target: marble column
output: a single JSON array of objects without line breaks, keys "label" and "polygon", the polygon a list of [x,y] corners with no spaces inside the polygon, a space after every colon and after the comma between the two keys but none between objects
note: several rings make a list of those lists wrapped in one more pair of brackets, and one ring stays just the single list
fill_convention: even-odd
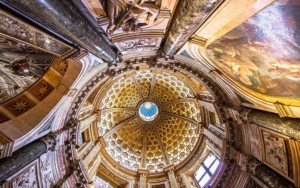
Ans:
[{"label": "marble column", "polygon": [[253,158],[247,163],[248,170],[250,173],[261,181],[267,186],[271,188],[292,188],[296,187],[292,183],[282,176],[272,169],[265,165],[261,163],[257,160]]},{"label": "marble column", "polygon": [[241,115],[243,116],[243,120],[247,121],[250,123],[256,124],[256,125],[270,129],[287,136],[300,140],[300,119],[294,118],[281,117],[277,114],[264,111],[256,110],[247,108],[242,111]]},{"label": "marble column", "polygon": [[116,51],[112,48],[107,40],[93,28],[85,17],[81,14],[77,8],[71,1],[67,0],[2,0],[0,2],[3,5],[9,6],[22,12],[33,20],[34,20],[50,29],[51,30],[65,37],[69,40],[101,58],[105,61],[112,62],[116,60],[117,56]]},{"label": "marble column", "polygon": [[175,16],[169,30],[170,31],[163,49],[164,53],[168,56],[173,56],[186,42],[196,31],[201,25],[205,18],[209,14],[211,10],[217,6],[220,0],[218,0],[213,3],[209,0],[185,0],[179,1],[178,8],[179,8],[178,12]]},{"label": "marble column", "polygon": [[104,30],[99,26],[98,22],[89,11],[86,6],[85,7],[82,1],[83,0],[70,0],[80,11],[83,15],[89,22],[93,28],[94,29],[100,34],[101,34],[103,38],[107,41],[108,44],[113,45],[112,40],[111,42],[108,36]]},{"label": "marble column", "polygon": [[54,136],[46,136],[25,146],[14,152],[11,157],[8,157],[0,159],[0,184],[8,178],[17,172],[49,150],[53,149],[56,145],[56,141]]}]

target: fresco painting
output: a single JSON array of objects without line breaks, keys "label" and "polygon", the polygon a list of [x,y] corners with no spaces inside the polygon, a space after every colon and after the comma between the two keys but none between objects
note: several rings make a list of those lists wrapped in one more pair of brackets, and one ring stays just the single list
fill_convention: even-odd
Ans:
[{"label": "fresco painting", "polygon": [[300,1],[294,0],[282,0],[274,3],[256,14],[240,25],[229,32],[219,39],[208,45],[207,50],[207,54],[216,64],[219,68],[236,81],[254,91],[266,95],[284,97],[300,98],[300,7]]}]

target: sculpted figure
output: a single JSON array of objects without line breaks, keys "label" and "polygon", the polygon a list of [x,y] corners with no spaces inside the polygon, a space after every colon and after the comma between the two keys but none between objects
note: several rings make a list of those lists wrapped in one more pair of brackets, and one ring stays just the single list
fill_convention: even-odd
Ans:
[{"label": "sculpted figure", "polygon": [[109,23],[107,30],[107,33],[112,33],[116,26],[116,22],[121,19],[122,15],[125,15],[128,9],[128,6],[125,1],[121,0],[104,0],[103,3],[104,6],[102,7],[105,7],[106,13],[108,17]]},{"label": "sculpted figure", "polygon": [[154,22],[159,12],[159,7],[155,3],[155,1],[151,0],[106,0],[104,6],[109,20],[109,24],[107,30],[107,34],[111,34],[116,30],[121,27],[124,32],[134,32],[138,30],[143,26],[148,25]]}]

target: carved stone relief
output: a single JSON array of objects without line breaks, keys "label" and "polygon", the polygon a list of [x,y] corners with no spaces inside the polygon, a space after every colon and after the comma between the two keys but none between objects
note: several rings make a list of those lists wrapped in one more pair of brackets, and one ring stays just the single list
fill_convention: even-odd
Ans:
[{"label": "carved stone relief", "polygon": [[250,143],[251,155],[252,155],[261,161],[262,159],[262,147],[260,138],[257,125],[253,124],[251,124],[249,125],[250,139]]},{"label": "carved stone relief", "polygon": [[72,175],[69,179],[68,181],[71,186],[71,187],[75,187],[76,183],[76,179],[75,175]]},{"label": "carved stone relief", "polygon": [[124,54],[135,52],[153,51],[157,51],[158,50],[162,39],[160,38],[143,38],[141,39],[127,40],[123,42],[117,43],[116,44],[116,45],[120,51]]},{"label": "carved stone relief", "polygon": [[[81,0],[85,6],[101,28],[105,30],[111,40],[117,47],[122,54],[126,59],[131,57],[131,54],[134,58],[133,52],[140,53],[139,55],[142,56],[149,55],[154,56],[158,50],[161,44],[162,38],[164,38],[177,2],[177,0]],[[154,43],[156,39],[158,41]]]},{"label": "carved stone relief", "polygon": [[277,114],[253,110],[249,114],[249,121],[263,127],[270,128],[277,131],[282,133],[290,137],[292,137],[298,140],[300,139],[300,122],[298,119],[294,118],[280,118]]},{"label": "carved stone relief", "polygon": [[153,24],[158,15],[159,11],[159,6],[158,1],[148,0],[136,1],[138,0],[107,0],[102,2],[108,18],[109,24],[107,28],[107,33],[111,35],[115,31],[120,28],[124,33],[131,32],[135,32],[141,30],[141,27],[147,25]]},{"label": "carved stone relief", "polygon": [[26,170],[20,175],[12,182],[12,186],[15,188],[38,188],[37,173],[36,165],[30,167]]},{"label": "carved stone relief", "polygon": [[286,144],[284,139],[265,131],[264,130],[263,134],[265,150],[265,158],[266,162],[275,168],[279,170],[283,173],[287,175],[288,175],[288,163],[287,158],[288,160]]},{"label": "carved stone relief", "polygon": [[51,153],[46,153],[40,157],[40,161],[41,177],[43,187],[46,188],[53,187],[54,183],[53,170],[52,170],[50,158],[51,158]]},{"label": "carved stone relief", "polygon": [[66,166],[64,160],[64,151],[63,149],[59,149],[61,150],[57,151],[58,155],[57,153],[58,157],[59,169],[62,177],[63,176],[66,174]]}]

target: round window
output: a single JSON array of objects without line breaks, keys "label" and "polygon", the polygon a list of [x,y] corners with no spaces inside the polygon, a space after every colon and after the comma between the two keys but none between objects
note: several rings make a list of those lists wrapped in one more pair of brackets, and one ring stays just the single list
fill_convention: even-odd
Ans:
[{"label": "round window", "polygon": [[146,102],[142,103],[140,107],[139,108],[139,116],[145,121],[151,121],[155,119],[157,117],[158,113],[158,108],[156,104],[152,102],[148,101],[150,102]]}]

